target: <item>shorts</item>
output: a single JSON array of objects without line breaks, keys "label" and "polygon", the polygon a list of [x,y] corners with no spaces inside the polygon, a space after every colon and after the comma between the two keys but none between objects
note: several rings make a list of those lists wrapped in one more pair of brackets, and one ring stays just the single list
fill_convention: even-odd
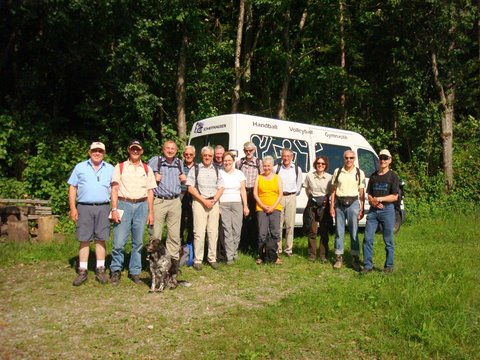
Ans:
[{"label": "shorts", "polygon": [[76,234],[78,241],[108,240],[110,236],[110,222],[108,218],[110,210],[110,204],[100,205],[90,205],[78,204],[77,207],[78,215],[78,219],[76,227]]}]

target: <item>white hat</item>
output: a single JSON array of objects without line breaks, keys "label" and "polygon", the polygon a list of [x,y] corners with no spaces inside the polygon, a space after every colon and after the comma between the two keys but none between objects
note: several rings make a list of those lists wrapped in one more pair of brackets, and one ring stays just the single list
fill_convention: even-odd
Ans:
[{"label": "white hat", "polygon": [[392,157],[389,151],[390,150],[384,149],[380,151],[379,156],[384,155],[388,156],[390,158]]},{"label": "white hat", "polygon": [[104,152],[105,150],[105,145],[101,142],[93,142],[90,146],[90,150],[99,149],[103,150]]}]

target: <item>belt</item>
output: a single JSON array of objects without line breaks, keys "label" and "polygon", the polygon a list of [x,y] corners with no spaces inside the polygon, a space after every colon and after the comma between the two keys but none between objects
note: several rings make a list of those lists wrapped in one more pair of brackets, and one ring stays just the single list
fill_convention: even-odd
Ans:
[{"label": "belt", "polygon": [[296,192],[283,192],[283,196],[287,196],[296,194]]},{"label": "belt", "polygon": [[132,203],[138,203],[143,202],[147,200],[147,197],[145,197],[137,199],[131,199],[122,197],[118,197],[118,201],[119,200]]},{"label": "belt", "polygon": [[110,203],[110,202],[94,203],[79,202],[76,204],[81,205],[92,206],[96,206],[109,205]]},{"label": "belt", "polygon": [[155,197],[156,198],[164,200],[171,200],[175,199],[179,197],[179,194],[175,195],[167,196],[162,196],[154,195]]}]

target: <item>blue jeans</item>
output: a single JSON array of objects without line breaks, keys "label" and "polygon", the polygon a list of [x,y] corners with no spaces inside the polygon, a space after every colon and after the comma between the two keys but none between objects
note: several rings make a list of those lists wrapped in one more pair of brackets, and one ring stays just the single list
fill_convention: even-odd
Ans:
[{"label": "blue jeans", "polygon": [[351,242],[351,256],[359,256],[360,250],[360,246],[358,238],[358,216],[360,208],[359,200],[354,202],[349,206],[347,207],[342,206],[338,201],[336,201],[335,208],[336,233],[335,244],[335,255],[343,255],[344,251],[344,240],[346,220],[348,220],[348,225]]},{"label": "blue jeans", "polygon": [[363,249],[364,257],[364,267],[367,269],[373,269],[373,251],[374,237],[379,223],[381,223],[383,228],[383,239],[385,244],[386,254],[386,260],[384,266],[393,268],[394,264],[394,241],[393,232],[395,221],[395,209],[394,204],[384,204],[384,209],[378,209],[371,207],[367,217],[367,219],[364,237]]},{"label": "blue jeans", "polygon": [[143,240],[148,210],[148,206],[147,201],[139,203],[132,203],[118,200],[118,209],[122,209],[124,212],[120,223],[114,224],[114,228],[112,252],[112,261],[110,267],[111,272],[118,271],[122,271],[124,263],[124,254],[125,246],[131,232],[132,238],[132,246],[129,267],[129,271],[130,275],[139,275],[142,269],[141,258],[141,253],[143,245]]}]

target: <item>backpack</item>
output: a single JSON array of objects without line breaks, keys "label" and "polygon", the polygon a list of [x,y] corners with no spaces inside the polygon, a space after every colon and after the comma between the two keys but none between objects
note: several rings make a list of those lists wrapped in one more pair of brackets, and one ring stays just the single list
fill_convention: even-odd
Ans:
[{"label": "backpack", "polygon": [[[148,167],[146,163],[142,162],[143,167],[145,171],[145,173],[148,177]],[[120,172],[120,176],[123,172],[124,164],[126,162],[121,162],[120,164],[119,162]]]},{"label": "backpack", "polygon": [[[178,169],[181,175],[182,174],[184,173],[181,163],[180,159],[178,157],[174,157],[174,162]],[[157,172],[160,173],[160,170],[161,164],[165,159],[163,156],[157,156]]]},{"label": "backpack", "polygon": [[181,247],[181,253],[180,255],[179,266],[185,266],[189,267],[193,265],[194,259],[194,251],[193,244],[191,243],[187,243]]},{"label": "backpack", "polygon": [[[337,187],[339,175],[340,175],[341,171],[342,168],[337,168],[335,171],[337,172],[333,183],[335,187]],[[357,166],[356,169],[356,178],[358,182],[358,186],[360,186],[361,178],[360,174],[360,170]]]},{"label": "backpack", "polygon": [[[198,188],[198,183],[199,165],[197,164],[194,165],[195,169],[195,187],[200,194],[200,192]],[[215,166],[213,166],[215,170],[217,179],[218,182],[218,168]]]},{"label": "backpack", "polygon": [[[240,160],[240,166],[236,169],[241,170],[243,166],[252,166],[246,162],[246,157],[242,157]],[[261,173],[260,166],[260,161],[257,157],[256,159],[256,165],[255,165],[257,169],[259,175]]]}]

